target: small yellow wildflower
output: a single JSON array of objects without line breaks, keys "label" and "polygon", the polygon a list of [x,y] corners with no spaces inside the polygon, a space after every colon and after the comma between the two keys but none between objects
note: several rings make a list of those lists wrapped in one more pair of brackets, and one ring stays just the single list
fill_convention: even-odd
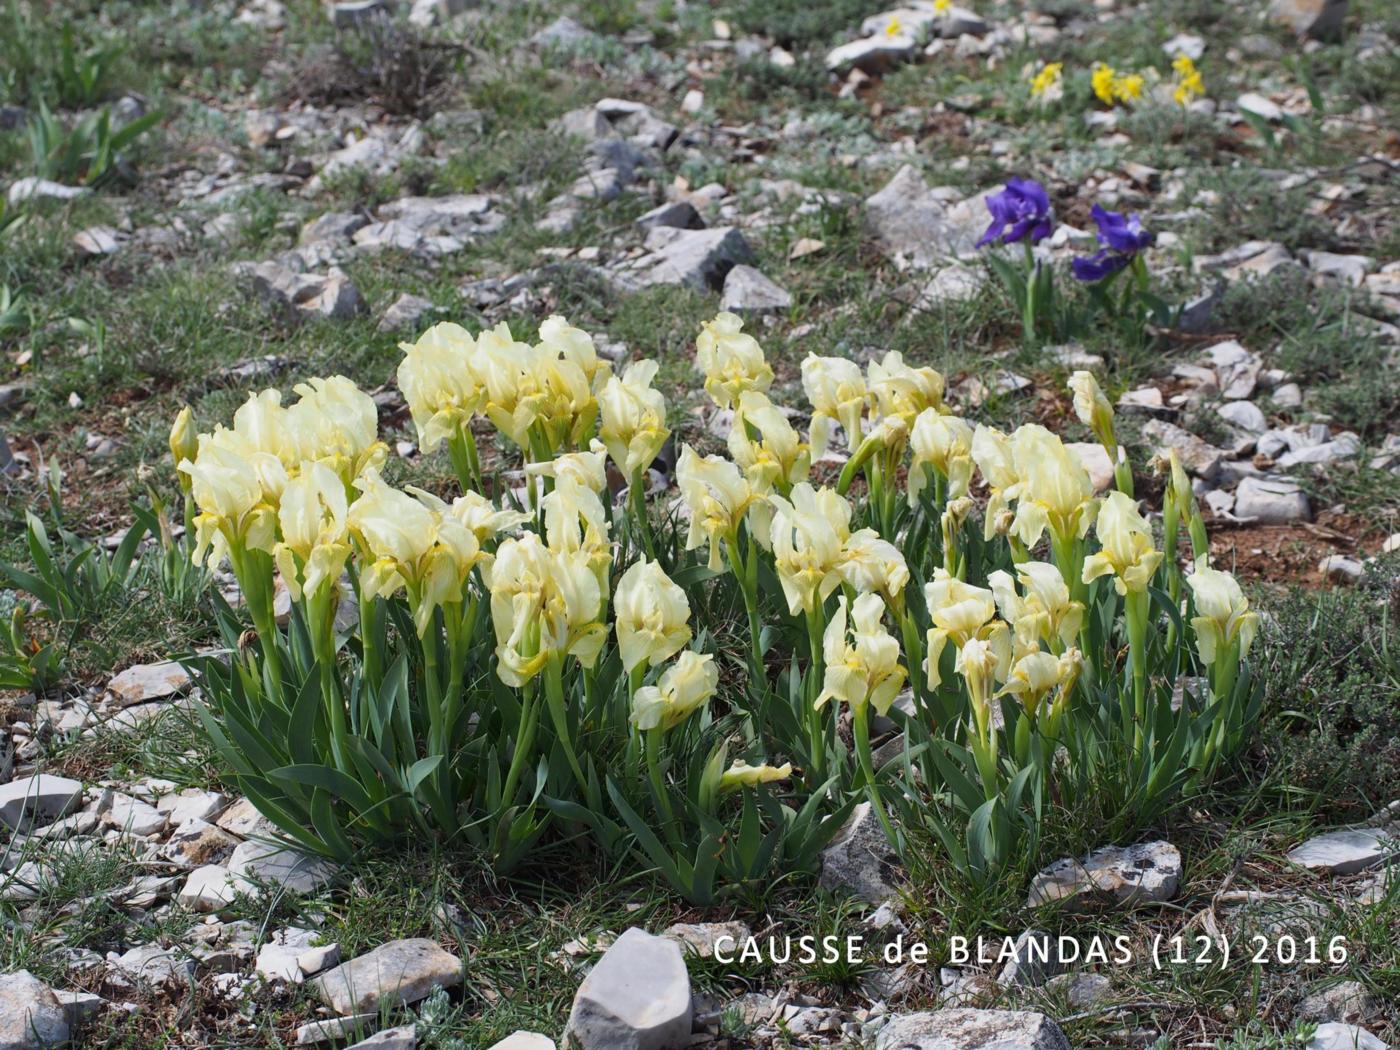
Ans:
[{"label": "small yellow wildflower", "polygon": [[1091,85],[1094,93],[1100,101],[1110,106],[1120,103],[1129,103],[1136,102],[1142,97],[1145,85],[1144,78],[1139,74],[1120,74],[1112,67],[1104,63],[1098,63],[1092,68]]},{"label": "small yellow wildflower", "polygon": [[933,6],[936,13],[943,15],[947,15],[951,7],[951,0],[934,0]]},{"label": "small yellow wildflower", "polygon": [[1173,93],[1174,100],[1183,107],[1189,106],[1193,100],[1205,94],[1205,87],[1203,79],[1193,60],[1185,54],[1176,56],[1172,64],[1177,76],[1176,84]]},{"label": "small yellow wildflower", "polygon": [[1144,78],[1138,74],[1126,74],[1121,77],[1117,78],[1114,85],[1114,95],[1117,100],[1123,102],[1133,102],[1141,98],[1144,86]]},{"label": "small yellow wildflower", "polygon": [[1094,94],[1106,105],[1114,105],[1114,85],[1117,73],[1112,67],[1102,63],[1097,63],[1093,68],[1091,78],[1091,84]]},{"label": "small yellow wildflower", "polygon": [[897,17],[892,16],[885,28],[885,34],[890,37],[898,36],[902,31],[902,25]]},{"label": "small yellow wildflower", "polygon": [[1060,62],[1051,62],[1045,64],[1041,70],[1032,78],[1030,90],[1032,98],[1041,98],[1060,84],[1064,64]]}]

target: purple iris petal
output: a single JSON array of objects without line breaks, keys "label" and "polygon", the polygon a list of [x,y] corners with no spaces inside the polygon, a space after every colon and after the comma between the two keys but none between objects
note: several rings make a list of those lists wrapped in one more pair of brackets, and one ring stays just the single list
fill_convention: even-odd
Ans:
[{"label": "purple iris petal", "polygon": [[1131,256],[1111,251],[1103,248],[1091,257],[1077,257],[1071,260],[1071,268],[1074,277],[1083,282],[1090,283],[1099,281],[1125,268],[1131,260]]},{"label": "purple iris petal", "polygon": [[1109,211],[1096,203],[1091,210],[1091,214],[1099,229],[1098,239],[1101,244],[1118,252],[1131,255],[1143,251],[1153,243],[1156,235],[1144,228],[1139,215],[1134,214],[1130,216]]},{"label": "purple iris petal", "polygon": [[984,234],[977,243],[978,248],[995,243],[1009,244],[1021,241],[1028,237],[1033,245],[1051,234],[1052,228],[1049,197],[1045,189],[1039,182],[1012,177],[1001,191],[986,198],[986,205],[993,219]]}]

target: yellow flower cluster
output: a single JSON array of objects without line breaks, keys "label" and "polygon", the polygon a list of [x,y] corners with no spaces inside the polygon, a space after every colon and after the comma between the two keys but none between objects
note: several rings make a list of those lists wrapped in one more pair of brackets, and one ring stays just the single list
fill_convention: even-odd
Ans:
[{"label": "yellow flower cluster", "polygon": [[1048,62],[1031,79],[1030,89],[1032,97],[1036,99],[1049,100],[1059,95],[1061,89],[1063,68],[1063,62]]},{"label": "yellow flower cluster", "polygon": [[1141,99],[1145,83],[1143,76],[1135,73],[1119,73],[1112,67],[1104,63],[1096,63],[1091,72],[1091,86],[1096,97],[1105,104],[1111,106],[1119,103],[1130,104]]},{"label": "yellow flower cluster", "polygon": [[1180,106],[1187,107],[1194,100],[1205,95],[1205,87],[1203,79],[1193,60],[1184,53],[1174,59],[1172,65],[1175,75],[1173,98]]},{"label": "yellow flower cluster", "polygon": [[[772,568],[791,615],[806,618],[821,682],[812,709],[837,701],[860,713],[887,711],[912,671],[921,671],[930,691],[942,687],[950,669],[962,678],[986,758],[995,697],[1013,696],[1032,719],[1058,717],[1083,663],[1078,647],[1093,582],[1107,576],[1131,609],[1142,610],[1164,555],[1130,493],[1119,489],[1100,499],[1079,457],[1043,426],[1028,423],[1009,433],[960,419],[944,402],[944,377],[891,351],[862,371],[852,360],[809,355],[800,366],[812,418],[805,442],[786,411],[768,399],[775,376],[758,343],[733,314],[720,314],[698,334],[695,359],[717,411],[733,414],[726,458],[682,446],[676,472],[689,550],[707,549],[711,569],[732,568],[745,588],[756,587],[760,557]],[[692,650],[691,601],[652,554],[618,567],[605,459],[610,458],[635,487],[668,436],[665,399],[652,385],[658,365],[642,360],[615,376],[587,335],[556,316],[541,324],[536,344],[517,342],[504,324],[474,336],[456,325],[438,324],[405,349],[398,377],[424,449],[468,439],[473,421],[485,419],[524,452],[530,511],[468,489],[450,503],[422,489],[397,490],[380,476],[387,449],[377,437],[375,403],[344,376],[301,384],[288,408],[274,389],[249,397],[231,426],[196,436],[188,411],[180,414],[171,433],[171,451],[196,507],[196,558],[213,562],[229,554],[237,571],[248,551],[265,552],[296,600],[324,598],[353,561],[362,603],[404,594],[421,636],[441,617],[488,597],[499,679],[517,688],[569,656],[592,668],[611,632],[632,685],[631,723],[649,733],[671,730],[705,705],[719,684],[713,658]],[[906,497],[918,509],[932,486],[949,551],[971,511],[975,467],[987,496],[982,535],[1007,537],[1014,565],[974,585],[954,557],[921,586],[928,627],[920,631],[905,602],[912,575],[893,531],[856,527],[844,488],[812,485],[809,472],[840,427],[852,466],[878,454],[891,492],[908,450]],[[1189,579],[1198,615],[1191,621],[1202,663],[1246,652],[1259,622],[1233,578],[1201,561]],[[1071,379],[1076,412],[1107,448],[1116,450],[1111,405],[1090,374]],[[731,788],[787,776],[790,767],[743,766],[726,773]],[[646,671],[663,667],[653,685],[644,685]],[[1032,554],[1048,536],[1046,560]],[[758,602],[745,591],[752,622]]]}]

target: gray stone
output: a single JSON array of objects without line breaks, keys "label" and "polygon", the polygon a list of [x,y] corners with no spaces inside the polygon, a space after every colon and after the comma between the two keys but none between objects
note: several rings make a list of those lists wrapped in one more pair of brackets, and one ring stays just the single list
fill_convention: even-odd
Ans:
[{"label": "gray stone", "polygon": [[492,232],[504,222],[504,217],[495,206],[495,200],[486,194],[465,193],[440,196],[422,196],[398,198],[383,205],[376,214],[383,219],[398,221],[409,227],[428,233],[450,234],[458,236],[475,233]]},{"label": "gray stone", "polygon": [[1334,555],[1325,556],[1319,563],[1318,571],[1326,579],[1332,582],[1347,584],[1360,582],[1365,577],[1365,567],[1360,561],[1340,555]]},{"label": "gray stone", "polygon": [[904,33],[882,34],[855,40],[839,46],[828,52],[825,61],[828,70],[843,73],[853,68],[869,74],[878,74],[912,60],[918,48],[914,37]]},{"label": "gray stone", "polygon": [[1340,35],[1348,10],[1348,0],[1272,0],[1269,10],[1269,17],[1271,21],[1285,26],[1298,35],[1318,39],[1328,39]]},{"label": "gray stone", "polygon": [[751,934],[750,928],[743,922],[733,922],[691,924],[679,922],[667,928],[661,936],[681,944],[683,948],[701,958],[713,958],[717,945],[722,945],[727,952],[736,951]]},{"label": "gray stone", "polygon": [[1399,852],[1393,838],[1382,829],[1360,828],[1327,832],[1316,836],[1297,846],[1287,854],[1287,859],[1310,870],[1338,875],[1350,874],[1376,866]]},{"label": "gray stone", "polygon": [[0,1050],[38,1050],[66,1042],[70,1036],[70,1022],[68,1013],[51,988],[24,969],[0,976]]},{"label": "gray stone", "polygon": [[12,183],[8,191],[8,199],[11,204],[16,204],[33,199],[70,200],[88,195],[92,192],[89,188],[67,186],[53,181],[35,177],[24,177]]},{"label": "gray stone", "polygon": [[415,328],[421,324],[424,317],[435,308],[431,300],[405,292],[386,310],[378,325],[378,330],[383,333]]},{"label": "gray stone", "polygon": [[1362,286],[1367,275],[1376,269],[1376,260],[1372,257],[1360,255],[1337,254],[1319,250],[1303,251],[1303,257],[1312,271],[1321,275],[1334,278],[1355,287]]},{"label": "gray stone", "polygon": [[1086,972],[1057,975],[1046,983],[1046,990],[1063,994],[1068,1005],[1077,1010],[1084,1010],[1098,1005],[1110,996],[1112,989],[1112,981],[1102,974]]},{"label": "gray stone", "polygon": [[1295,1015],[1301,1020],[1355,1024],[1365,1023],[1377,1014],[1377,1004],[1365,986],[1358,981],[1349,980],[1327,986],[1311,993],[1299,1002]]},{"label": "gray stone", "polygon": [[415,1025],[410,1024],[383,1030],[346,1048],[346,1050],[416,1050],[418,1044]]},{"label": "gray stone", "polygon": [[694,206],[688,201],[675,201],[663,204],[638,217],[635,224],[645,229],[660,226],[688,229],[697,229],[704,228],[706,224]]},{"label": "gray stone", "polygon": [[1111,846],[1099,848],[1082,861],[1075,858],[1062,858],[1042,870],[1033,881],[1028,895],[1027,906],[1034,907],[1057,901],[1064,901],[1074,910],[1098,899],[1126,906],[1161,903],[1171,900],[1176,894],[1182,872],[1181,853],[1170,843],[1159,840],[1125,847]]},{"label": "gray stone", "polygon": [[1057,940],[1045,931],[1027,930],[1020,934],[1012,947],[1013,957],[1007,960],[997,976],[998,984],[1010,987],[1038,987],[1064,970],[1065,962],[1060,956]]},{"label": "gray stone", "polygon": [[205,822],[214,820],[229,804],[228,797],[220,793],[197,788],[188,788],[175,793],[163,795],[158,799],[156,807],[159,811],[168,815],[171,824],[178,828],[191,821]]},{"label": "gray stone", "polygon": [[243,890],[253,892],[258,884],[270,884],[277,888],[300,893],[314,892],[329,883],[336,875],[336,866],[329,861],[311,856],[278,844],[255,841],[247,841],[237,846],[229,860],[229,869]]},{"label": "gray stone", "polygon": [[24,829],[36,824],[42,826],[65,816],[80,804],[83,796],[83,786],[79,781],[47,774],[39,774],[0,785],[0,821],[12,829]]},{"label": "gray stone", "polygon": [[753,267],[746,265],[736,265],[726,274],[720,308],[745,316],[753,316],[782,312],[790,309],[792,302],[791,294]]},{"label": "gray stone", "polygon": [[562,16],[533,35],[528,42],[536,48],[548,48],[573,49],[593,44],[601,39],[597,34],[587,29],[568,16]]},{"label": "gray stone", "polygon": [[1330,463],[1340,459],[1350,458],[1361,452],[1361,444],[1356,435],[1348,433],[1340,435],[1333,440],[1301,448],[1293,449],[1279,457],[1276,465],[1284,469],[1302,464]]},{"label": "gray stone", "polygon": [[117,230],[109,226],[98,225],[86,228],[73,237],[73,243],[84,254],[97,257],[115,254],[121,246],[121,237]]},{"label": "gray stone", "polygon": [[987,278],[986,270],[961,264],[954,264],[940,268],[920,291],[915,306],[927,310],[946,304],[966,302],[976,298],[985,286]]},{"label": "gray stone", "polygon": [[343,274],[333,269],[328,275],[300,274],[277,262],[266,262],[253,264],[236,264],[235,272],[246,276],[254,293],[270,305],[293,315],[317,314],[330,319],[344,320],[366,310],[366,306],[355,285]]},{"label": "gray stone", "polygon": [[1278,525],[1311,520],[1312,514],[1308,497],[1297,484],[1286,479],[1245,477],[1236,488],[1235,516],[1263,524]]},{"label": "gray stone", "polygon": [[886,255],[923,267],[972,251],[989,220],[981,194],[961,201],[958,192],[945,189],[930,189],[915,169],[905,164],[884,187],[865,201],[865,220]]},{"label": "gray stone", "polygon": [[[71,1028],[77,1028],[94,1018],[107,1002],[101,996],[88,992],[53,989],[53,993],[63,1008],[69,1024]],[[4,1046],[3,1039],[0,1039],[0,1046]]]},{"label": "gray stone", "polygon": [[154,945],[145,945],[133,948],[123,954],[109,953],[107,959],[114,968],[142,985],[157,986],[185,985],[194,979],[195,960],[188,954]]},{"label": "gray stone", "polygon": [[1280,408],[1288,409],[1299,408],[1303,403],[1303,397],[1301,387],[1296,383],[1290,382],[1279,385],[1272,393],[1271,397],[1274,404]]},{"label": "gray stone", "polygon": [[121,793],[115,793],[112,798],[110,806],[103,815],[106,823],[124,832],[139,836],[147,836],[156,834],[164,829],[168,820],[167,816],[149,804]]},{"label": "gray stone", "polygon": [[731,268],[739,264],[751,264],[754,260],[752,249],[740,231],[732,226],[701,230],[680,230],[668,227],[656,227],[649,231],[646,242],[652,253],[643,260],[640,281],[642,285],[685,285],[701,291],[718,286]]},{"label": "gray stone", "polygon": [[195,912],[206,913],[221,911],[231,903],[240,888],[226,867],[214,864],[205,864],[191,871],[176,898],[179,904]]},{"label": "gray stone", "polygon": [[270,939],[259,948],[254,969],[266,979],[297,984],[329,967],[340,963],[338,944],[316,944],[321,935],[316,931],[292,927],[276,930]]},{"label": "gray stone", "polygon": [[1221,396],[1228,400],[1247,399],[1253,395],[1262,369],[1262,360],[1235,341],[1231,340],[1208,348],[1206,353],[1216,373]]},{"label": "gray stone", "polygon": [[1328,1022],[1318,1026],[1311,1041],[1306,1044],[1305,1050],[1389,1050],[1390,1045],[1363,1028],[1353,1025]]},{"label": "gray stone", "polygon": [[1237,97],[1236,106],[1240,110],[1271,122],[1277,122],[1282,119],[1284,111],[1273,101],[1255,92],[1247,92]]},{"label": "gray stone", "polygon": [[318,978],[312,984],[325,1002],[340,1014],[375,1012],[381,1004],[406,1005],[419,1001],[437,989],[457,987],[462,981],[462,962],[435,943],[423,937],[390,942],[339,966]]},{"label": "gray stone", "polygon": [[492,1045],[488,1050],[556,1050],[556,1046],[553,1040],[547,1036],[537,1033],[522,1030],[511,1034],[504,1039]]},{"label": "gray stone", "polygon": [[1220,472],[1221,463],[1226,457],[1225,450],[1213,446],[1175,424],[1159,419],[1153,419],[1144,425],[1142,432],[1145,438],[1155,443],[1158,453],[1164,453],[1169,449],[1175,449],[1183,466],[1189,473],[1209,482],[1217,478]]},{"label": "gray stone", "polygon": [[846,890],[876,905],[899,896],[893,884],[898,866],[898,859],[877,816],[868,801],[855,806],[849,818],[822,853],[820,885],[830,891]]},{"label": "gray stone", "polygon": [[269,836],[275,833],[275,829],[257,810],[251,801],[246,798],[240,798],[234,802],[221,814],[215,822],[218,827],[241,838],[247,838],[257,835]]},{"label": "gray stone", "polygon": [[192,870],[200,867],[221,865],[227,861],[239,844],[239,839],[219,828],[202,820],[189,820],[175,829],[160,850],[160,857],[179,867]]},{"label": "gray stone", "polygon": [[370,220],[360,213],[332,212],[323,215],[303,225],[299,235],[299,243],[304,245],[325,242],[349,242],[354,233],[368,224]]},{"label": "gray stone", "polygon": [[1261,409],[1251,401],[1240,400],[1224,402],[1217,409],[1217,414],[1223,419],[1249,434],[1260,434],[1268,428],[1268,422]]},{"label": "gray stone", "polygon": [[875,1040],[875,1050],[1070,1050],[1070,1044],[1064,1034],[1051,1019],[1039,1012],[960,1008],[896,1016],[881,1029]]},{"label": "gray stone", "polygon": [[594,106],[587,106],[566,112],[550,123],[550,130],[559,135],[578,138],[588,142],[594,141],[612,134],[612,125],[602,113]]},{"label": "gray stone", "polygon": [[654,936],[635,926],[625,931],[589,972],[576,993],[564,1037],[565,1046],[573,1039],[581,1050],[666,1050],[688,1044],[692,1028],[692,1001],[688,974],[681,949],[674,941]]},{"label": "gray stone", "polygon": [[385,0],[343,0],[330,5],[329,14],[333,25],[339,30],[363,25],[374,19],[387,18],[392,12],[392,4]]},{"label": "gray stone", "polygon": [[378,1012],[373,1012],[309,1022],[300,1026],[296,1031],[295,1046],[308,1046],[351,1038],[356,1038],[363,1033],[376,1027],[381,1023]]},{"label": "gray stone", "polygon": [[1127,413],[1139,413],[1149,415],[1155,415],[1163,413],[1165,406],[1161,390],[1153,384],[1125,391],[1119,398],[1116,406],[1119,411]]}]

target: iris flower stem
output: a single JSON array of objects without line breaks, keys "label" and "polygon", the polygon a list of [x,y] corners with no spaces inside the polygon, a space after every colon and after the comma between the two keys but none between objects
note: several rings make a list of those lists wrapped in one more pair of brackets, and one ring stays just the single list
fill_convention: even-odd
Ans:
[{"label": "iris flower stem", "polygon": [[629,498],[632,504],[637,529],[648,558],[653,561],[657,560],[650,522],[647,512],[645,486],[645,467],[634,473],[629,484]]},{"label": "iris flower stem", "polygon": [[1036,340],[1037,290],[1038,267],[1034,254],[1034,249],[1028,236],[1023,242],[1026,264],[1025,296],[1023,314],[1023,333],[1025,341],[1028,345],[1034,345]]},{"label": "iris flower stem", "polygon": [[852,710],[852,720],[854,740],[858,758],[866,783],[868,798],[884,829],[891,846],[898,846],[898,837],[885,809],[877,784],[873,763],[868,723],[870,706],[868,702],[859,705]]},{"label": "iris flower stem", "polygon": [[668,792],[660,766],[660,760],[664,735],[664,730],[658,726],[645,731],[645,752],[649,778],[664,824],[665,835],[669,842],[675,843],[675,819]]},{"label": "iris flower stem", "polygon": [[580,789],[584,789],[586,782],[574,746],[565,708],[565,701],[563,683],[563,656],[555,652],[547,661],[544,673],[546,700],[555,729],[559,737],[571,770]]},{"label": "iris flower stem", "polygon": [[483,484],[477,446],[469,424],[464,423],[448,442],[449,451],[459,483],[463,491],[481,491]]},{"label": "iris flower stem", "polygon": [[501,799],[503,808],[508,808],[514,798],[522,768],[527,755],[533,748],[538,722],[537,690],[531,685],[527,684],[524,688],[525,694],[522,705],[520,722],[517,728],[514,752],[503,789]]},{"label": "iris flower stem", "polygon": [[806,612],[810,659],[810,663],[806,687],[806,703],[813,771],[818,783],[825,779],[827,764],[824,710],[816,706],[815,701],[822,687],[824,676],[823,636],[824,631],[823,614],[819,598],[814,595],[812,606]]},{"label": "iris flower stem", "polygon": [[260,552],[238,548],[230,544],[230,560],[244,593],[245,601],[261,643],[265,669],[271,687],[279,693],[285,681],[280,652],[280,637],[272,607],[270,558]]},{"label": "iris flower stem", "polygon": [[1143,745],[1146,713],[1147,645],[1147,633],[1149,606],[1149,597],[1145,590],[1129,591],[1125,599],[1125,615],[1129,637],[1129,652],[1133,683],[1134,719],[1134,752],[1140,755]]}]

